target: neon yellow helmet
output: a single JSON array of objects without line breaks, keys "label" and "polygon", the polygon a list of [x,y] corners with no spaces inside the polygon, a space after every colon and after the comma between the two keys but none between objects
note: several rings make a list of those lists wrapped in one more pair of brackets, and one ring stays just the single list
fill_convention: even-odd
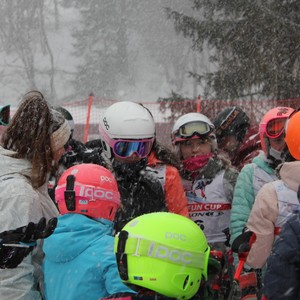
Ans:
[{"label": "neon yellow helmet", "polygon": [[203,276],[207,279],[207,269],[210,250],[205,237],[201,229],[191,220],[180,215],[164,212],[157,212],[140,216],[127,223],[122,230],[115,238],[115,252],[120,276],[123,282],[127,284],[132,288],[143,287],[154,291],[165,296],[180,299],[189,299],[195,295],[198,290]]}]

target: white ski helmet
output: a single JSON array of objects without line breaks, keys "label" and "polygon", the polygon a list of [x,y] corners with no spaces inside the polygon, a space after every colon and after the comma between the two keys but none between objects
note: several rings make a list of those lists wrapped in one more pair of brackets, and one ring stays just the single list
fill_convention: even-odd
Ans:
[{"label": "white ski helmet", "polygon": [[149,140],[151,143],[151,148],[153,143],[155,135],[155,123],[150,111],[146,108],[138,103],[127,101],[114,103],[114,104],[107,108],[100,121],[99,128],[101,139],[104,143],[104,151],[108,158],[112,157],[111,149],[116,140]]},{"label": "white ski helmet", "polygon": [[[204,115],[200,113],[188,113],[178,118],[179,119],[175,123],[172,130],[171,137],[172,142],[174,145],[181,141],[192,138],[198,138],[202,136],[211,136],[212,133],[214,133],[215,128],[212,122]],[[213,135],[214,139],[216,137]]]}]

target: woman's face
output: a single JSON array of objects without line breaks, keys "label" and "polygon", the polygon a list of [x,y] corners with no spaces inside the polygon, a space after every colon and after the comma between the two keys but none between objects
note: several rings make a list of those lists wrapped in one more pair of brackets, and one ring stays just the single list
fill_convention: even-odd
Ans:
[{"label": "woman's face", "polygon": [[199,155],[203,155],[211,153],[212,149],[212,147],[211,142],[207,139],[204,140],[199,138],[200,139],[189,139],[185,141],[179,143],[180,150],[183,160]]}]

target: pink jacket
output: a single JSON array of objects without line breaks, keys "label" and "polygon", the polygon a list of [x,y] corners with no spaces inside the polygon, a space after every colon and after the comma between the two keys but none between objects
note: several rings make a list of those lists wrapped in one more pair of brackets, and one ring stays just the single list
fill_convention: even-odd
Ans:
[{"label": "pink jacket", "polygon": [[[247,223],[247,228],[256,234],[256,241],[252,246],[246,262],[250,267],[257,268],[263,267],[269,255],[270,255],[275,237],[275,226],[278,216],[279,211],[277,193],[274,184],[271,182],[264,185],[258,193],[255,200],[252,210]],[[283,183],[287,186],[287,188],[295,192],[295,198],[300,184],[300,161],[296,161],[292,162],[288,162],[283,164],[279,172],[279,177]],[[295,203],[295,199],[287,199],[285,200],[289,202],[293,200]]]}]

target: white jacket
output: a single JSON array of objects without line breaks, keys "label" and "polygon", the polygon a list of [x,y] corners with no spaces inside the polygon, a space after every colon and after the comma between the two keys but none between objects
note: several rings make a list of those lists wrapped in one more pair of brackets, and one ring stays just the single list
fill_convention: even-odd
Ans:
[{"label": "white jacket", "polygon": [[[58,215],[56,207],[48,194],[47,182],[38,189],[34,189],[29,180],[31,172],[31,163],[24,159],[18,159],[10,157],[14,152],[5,149],[0,146],[0,232],[17,228],[26,225],[30,222],[37,222],[44,216],[47,220]],[[42,259],[42,254],[41,247],[37,247],[32,254],[25,258],[23,262],[15,269],[0,269],[0,300],[20,300],[33,300],[42,298],[40,293],[37,289],[37,283],[43,280],[40,267]]]}]

